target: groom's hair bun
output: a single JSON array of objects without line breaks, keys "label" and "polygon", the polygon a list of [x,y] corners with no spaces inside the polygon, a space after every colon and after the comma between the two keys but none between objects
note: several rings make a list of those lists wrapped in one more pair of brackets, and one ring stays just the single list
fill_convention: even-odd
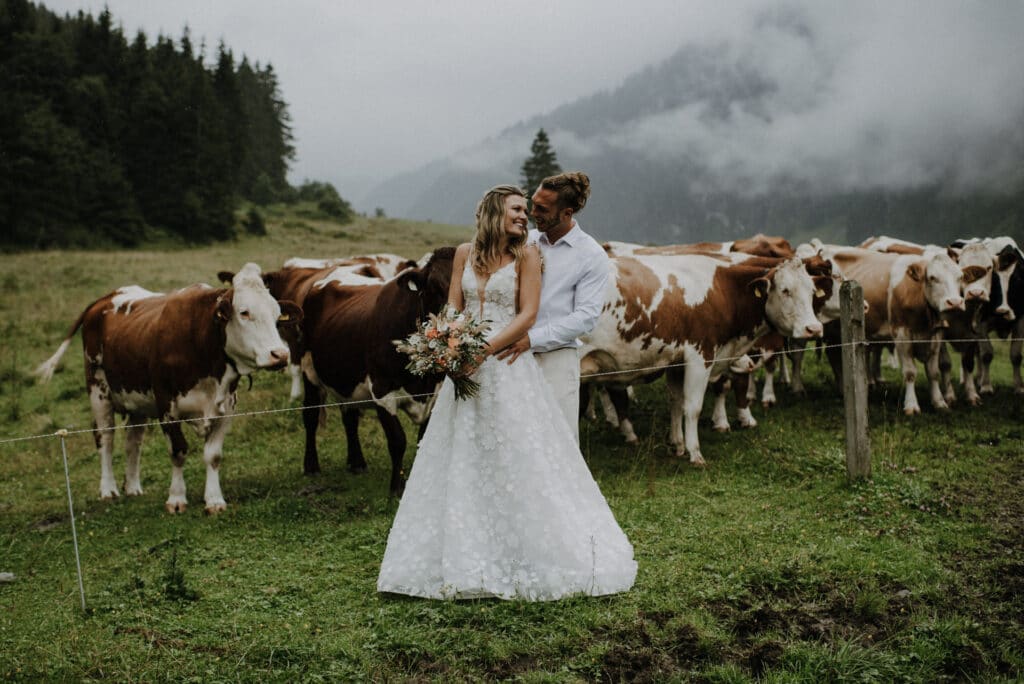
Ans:
[{"label": "groom's hair bun", "polygon": [[558,194],[559,209],[571,208],[574,214],[580,212],[585,206],[590,195],[590,179],[586,174],[580,171],[571,171],[547,177],[541,183],[541,188],[554,191]]}]

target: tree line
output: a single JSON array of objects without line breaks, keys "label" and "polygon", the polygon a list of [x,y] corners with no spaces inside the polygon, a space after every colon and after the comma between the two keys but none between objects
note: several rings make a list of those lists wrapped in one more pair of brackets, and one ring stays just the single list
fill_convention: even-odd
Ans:
[{"label": "tree line", "polygon": [[192,43],[187,27],[177,42],[160,34],[152,44],[142,30],[129,42],[107,9],[97,17],[81,13],[61,17],[26,0],[0,0],[0,245],[22,248],[106,245],[132,246],[163,233],[191,244],[227,239],[236,234],[234,210],[242,198],[261,203],[296,197],[297,191],[289,186],[285,176],[295,153],[289,115],[272,66],[235,59],[231,49],[221,42],[212,58]]}]

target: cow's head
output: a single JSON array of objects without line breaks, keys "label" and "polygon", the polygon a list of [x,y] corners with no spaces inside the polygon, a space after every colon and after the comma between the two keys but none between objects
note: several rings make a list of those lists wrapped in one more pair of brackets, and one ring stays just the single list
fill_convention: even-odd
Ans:
[{"label": "cow's head", "polygon": [[[986,246],[994,253],[995,262],[997,273],[993,283],[993,293],[992,303],[995,307],[995,313],[1002,316],[1007,320],[1015,320],[1016,316],[1009,302],[1008,294],[1011,277],[1023,259],[1019,249],[1009,238],[998,238],[986,242]],[[995,291],[999,290],[999,297],[997,302]]]},{"label": "cow's head", "polygon": [[755,296],[765,298],[765,315],[770,324],[783,336],[801,339],[821,336],[823,328],[822,324],[816,317],[814,311],[814,298],[819,295],[827,297],[826,293],[831,291],[831,278],[827,276],[811,276],[807,271],[803,262],[798,258],[792,258],[773,268],[764,277],[758,278],[751,283]]},{"label": "cow's head", "polygon": [[962,292],[966,303],[980,303],[990,301],[992,286],[992,278],[995,260],[987,248],[979,242],[964,244],[957,253],[957,259],[962,275]]},{"label": "cow's head", "polygon": [[447,301],[449,285],[452,275],[452,267],[455,249],[451,247],[442,247],[431,253],[424,263],[404,270],[397,275],[394,280],[401,290],[415,293],[421,304],[420,311],[424,313],[438,312]]},{"label": "cow's head", "polygon": [[964,299],[961,295],[961,284],[963,277],[959,267],[947,253],[941,252],[910,262],[906,273],[911,279],[922,283],[926,302],[936,311],[943,313],[965,309]]},{"label": "cow's head", "polygon": [[290,301],[279,302],[273,297],[262,280],[259,266],[250,262],[232,278],[232,287],[218,301],[215,317],[225,326],[225,352],[241,373],[246,374],[258,369],[282,369],[289,360],[288,348],[278,329],[279,325],[297,325],[302,319],[302,310]]}]

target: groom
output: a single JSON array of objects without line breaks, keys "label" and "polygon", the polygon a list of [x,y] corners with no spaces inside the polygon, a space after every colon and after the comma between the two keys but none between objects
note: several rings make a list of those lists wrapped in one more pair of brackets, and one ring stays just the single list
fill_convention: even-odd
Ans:
[{"label": "groom", "polygon": [[537,229],[530,232],[529,242],[538,244],[543,257],[544,271],[540,305],[535,325],[524,336],[498,353],[497,358],[513,362],[524,352],[531,349],[553,391],[578,443],[580,368],[578,348],[581,344],[577,338],[593,330],[602,309],[605,287],[610,276],[608,257],[600,244],[581,229],[574,216],[583,209],[590,194],[590,180],[583,172],[568,172],[545,178],[532,197],[532,215]]}]

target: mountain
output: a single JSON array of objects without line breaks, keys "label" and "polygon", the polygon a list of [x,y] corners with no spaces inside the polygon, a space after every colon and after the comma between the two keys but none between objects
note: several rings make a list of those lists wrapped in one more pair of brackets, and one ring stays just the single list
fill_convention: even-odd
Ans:
[{"label": "mountain", "polygon": [[598,238],[657,243],[728,239],[763,232],[801,240],[814,236],[852,244],[871,234],[893,234],[929,243],[968,235],[1024,233],[1024,100],[1009,93],[968,92],[972,102],[944,101],[940,87],[932,100],[903,102],[901,90],[921,85],[891,80],[882,72],[873,81],[856,82],[849,76],[861,55],[844,52],[822,37],[804,15],[780,13],[760,17],[747,40],[686,45],[665,61],[636,72],[615,89],[594,94],[513,126],[470,148],[380,184],[361,204],[382,207],[391,215],[453,223],[471,223],[476,201],[490,185],[517,180],[537,129],[546,129],[563,168],[585,170],[592,179],[593,196],[579,221]]}]

